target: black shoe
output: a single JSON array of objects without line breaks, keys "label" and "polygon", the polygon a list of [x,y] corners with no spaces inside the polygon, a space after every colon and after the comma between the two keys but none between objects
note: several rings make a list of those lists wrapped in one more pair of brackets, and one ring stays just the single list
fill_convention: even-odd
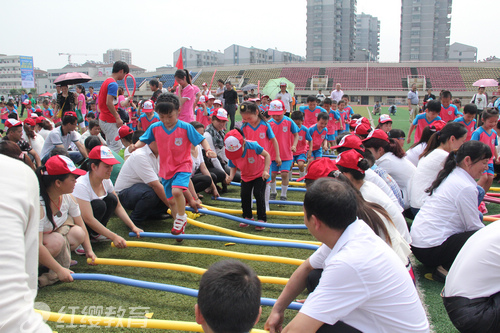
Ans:
[{"label": "black shoe", "polygon": [[432,277],[434,281],[442,282],[443,283],[445,282],[448,271],[441,266],[439,266],[435,268],[432,274]]}]

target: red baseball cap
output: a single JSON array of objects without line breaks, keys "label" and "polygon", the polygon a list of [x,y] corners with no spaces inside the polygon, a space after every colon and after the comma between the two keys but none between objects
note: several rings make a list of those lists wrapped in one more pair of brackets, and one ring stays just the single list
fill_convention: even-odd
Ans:
[{"label": "red baseball cap", "polygon": [[363,117],[359,117],[361,118],[353,119],[350,122],[350,127],[354,128],[360,124],[365,124],[369,126],[371,126],[370,122],[367,118]]},{"label": "red baseball cap", "polygon": [[214,110],[214,114],[219,120],[226,121],[228,120],[227,114],[228,115],[227,111],[223,108],[218,108],[215,112]]},{"label": "red baseball cap", "polygon": [[24,124],[26,124],[34,127],[36,124],[36,123],[35,119],[31,118],[27,118],[24,120]]},{"label": "red baseball cap", "polygon": [[43,122],[45,119],[45,117],[41,116],[37,117],[35,120],[36,124],[38,124],[43,123]]},{"label": "red baseball cap", "polygon": [[64,117],[69,116],[71,116],[77,118],[77,114],[76,113],[72,111],[69,111],[64,113]]},{"label": "red baseball cap", "polygon": [[118,136],[115,137],[115,141],[118,141],[123,138],[132,133],[133,133],[133,130],[127,126],[125,125],[124,125],[120,127],[118,132]]},{"label": "red baseball cap", "polygon": [[354,131],[354,135],[355,134],[363,136],[368,135],[371,131],[372,133],[372,127],[369,125],[365,123],[360,123],[355,127]]},{"label": "red baseball cap", "polygon": [[307,173],[306,175],[298,179],[297,181],[301,181],[307,179],[315,180],[323,177],[327,177],[330,172],[338,170],[337,165],[336,167],[336,162],[331,159],[327,157],[323,157],[323,158],[310,162]]},{"label": "red baseball cap", "polygon": [[441,131],[447,123],[445,121],[441,120],[437,120],[430,125],[431,129],[433,128],[437,131]]},{"label": "red baseball cap", "polygon": [[365,151],[365,149],[362,144],[362,143],[361,139],[356,135],[351,134],[344,136],[341,140],[338,145],[331,147],[332,149],[345,148],[358,149],[364,151]]},{"label": "red baseball cap", "polygon": [[350,169],[356,170],[362,173],[363,175],[365,171],[358,167],[358,165],[359,161],[363,159],[363,156],[355,150],[351,149],[342,153],[337,156],[336,163],[339,167],[340,166]]},{"label": "red baseball cap", "polygon": [[387,114],[383,114],[381,115],[380,116],[378,122],[381,124],[383,124],[387,122],[393,122],[389,115]]},{"label": "red baseball cap", "polygon": [[284,113],[284,111],[286,108],[282,100],[274,100],[270,103],[268,113],[270,115],[280,115]]},{"label": "red baseball cap", "polygon": [[20,126],[22,126],[22,122],[19,121],[15,119],[11,118],[8,118],[5,123],[5,127],[10,128]]},{"label": "red baseball cap", "polygon": [[120,162],[114,158],[114,156],[109,148],[105,146],[99,145],[101,146],[97,146],[92,149],[88,156],[90,160],[91,159],[100,160],[106,164],[111,165],[120,164]]},{"label": "red baseball cap", "polygon": [[73,174],[79,176],[85,175],[86,171],[76,168],[72,160],[66,156],[62,155],[56,155],[49,158],[45,164],[46,171],[44,171],[44,175],[48,175],[55,176],[53,175]]},{"label": "red baseball cap", "polygon": [[261,96],[261,100],[265,98],[271,98],[269,96],[264,94],[264,95]]},{"label": "red baseball cap", "polygon": [[225,153],[226,157],[230,160],[234,160],[241,157],[243,153],[243,149],[244,139],[240,132],[234,128],[226,134],[224,139]]},{"label": "red baseball cap", "polygon": [[31,104],[31,101],[29,99],[25,99],[22,103],[23,105],[27,105]]},{"label": "red baseball cap", "polygon": [[362,140],[364,142],[370,139],[375,138],[383,140],[387,142],[390,142],[389,138],[387,134],[387,133],[380,129],[375,129],[368,134],[367,138]]}]

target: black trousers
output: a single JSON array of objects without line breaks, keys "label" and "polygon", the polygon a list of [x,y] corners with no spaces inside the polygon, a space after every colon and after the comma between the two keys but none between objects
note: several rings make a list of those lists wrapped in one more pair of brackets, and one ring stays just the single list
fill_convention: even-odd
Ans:
[{"label": "black trousers", "polygon": [[447,270],[449,270],[454,260],[465,243],[477,230],[475,231],[470,231],[457,234],[451,236],[439,246],[428,248],[420,248],[411,246],[411,249],[416,258],[425,265],[432,267],[442,266]]},{"label": "black trousers", "polygon": [[[326,324],[322,325],[316,332],[323,333],[357,333],[362,332],[357,329],[341,321],[337,321],[334,325],[330,325]],[[312,293],[319,283],[323,270],[321,269],[315,269],[309,273],[306,283],[307,290]]]},{"label": "black trousers", "polygon": [[265,195],[266,181],[261,178],[263,177],[259,177],[251,181],[247,182],[241,180],[241,204],[243,212],[243,218],[252,218],[252,188],[253,190],[253,194],[256,200],[257,214],[258,220],[267,221],[265,202]]},{"label": "black trousers", "polygon": [[132,210],[130,217],[134,223],[140,223],[151,217],[154,217],[166,213],[168,208],[162,200],[158,196],[154,190],[147,184],[139,183],[121,191],[118,195],[122,206],[126,209]]},{"label": "black trousers", "polygon": [[451,321],[456,328],[461,332],[471,333],[476,332],[489,333],[500,332],[500,291],[492,296],[473,299],[469,299],[464,297],[443,297],[443,302]]},{"label": "black trousers", "polygon": [[[92,200],[91,205],[93,212],[94,217],[104,226],[106,227],[109,220],[111,216],[114,212],[116,208],[118,203],[118,199],[113,193],[109,193],[105,198],[101,199]],[[90,234],[95,236],[98,234],[90,228],[89,228],[87,224],[87,229]]]},{"label": "black trousers", "polygon": [[[213,177],[206,175],[205,175],[200,172],[198,174],[198,172],[193,175],[192,175],[191,179],[193,183],[196,193],[202,192],[203,191],[211,186]],[[212,176],[216,177],[215,175]]]},{"label": "black trousers", "polygon": [[235,117],[237,106],[236,104],[226,104],[226,111],[227,111],[230,118],[230,130],[234,129],[235,125]]}]

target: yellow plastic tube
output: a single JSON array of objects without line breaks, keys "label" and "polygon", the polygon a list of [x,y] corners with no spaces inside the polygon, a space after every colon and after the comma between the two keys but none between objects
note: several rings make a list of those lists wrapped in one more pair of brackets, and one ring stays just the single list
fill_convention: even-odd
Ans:
[{"label": "yellow plastic tube", "polygon": [[487,216],[483,216],[483,221],[492,222],[494,222],[500,220],[500,218],[498,217]]},{"label": "yellow plastic tube", "polygon": [[489,191],[491,191],[500,192],[500,187],[490,187]]},{"label": "yellow plastic tube", "polygon": [[[81,315],[69,314],[63,314],[38,310],[34,311],[41,314],[44,319],[52,322],[72,324],[75,325],[94,325],[110,327],[133,328],[144,328],[170,330],[188,331],[195,332],[203,332],[202,326],[192,322],[175,321],[151,319],[127,318],[103,317]],[[252,329],[251,333],[268,333],[266,330]]]},{"label": "yellow plastic tube", "polygon": [[[163,250],[175,252],[215,255],[239,259],[244,259],[248,260],[270,262],[296,265],[299,266],[305,261],[300,259],[264,255],[243,253],[223,250],[205,248],[189,247],[184,247],[148,242],[127,241],[127,246],[132,247],[147,248]],[[114,247],[114,243],[110,244]]]},{"label": "yellow plastic tube", "polygon": [[[215,211],[228,214],[242,214],[242,210],[223,208],[216,207],[203,204],[202,206],[209,210]],[[303,217],[304,215],[303,210],[302,212],[284,211],[268,211],[267,210],[266,215],[285,216],[290,216]],[[257,213],[254,209],[253,214],[257,214]]]},{"label": "yellow plastic tube", "polygon": [[[116,259],[98,258],[94,260],[94,264],[105,265],[122,266],[135,267],[152,268],[192,273],[200,275],[205,274],[203,273],[207,270],[202,268],[180,264],[164,263],[147,261]],[[272,277],[264,276],[259,276],[261,283],[286,285],[289,280],[286,278]],[[92,259],[88,257],[87,262],[91,264]]]},{"label": "yellow plastic tube", "polygon": [[289,242],[298,243],[311,244],[320,246],[322,244],[321,242],[300,240],[271,237],[262,236],[240,232],[221,227],[194,220],[187,218],[187,222],[192,225],[208,230],[214,231],[225,234],[246,239],[266,240],[270,241],[274,241]]},{"label": "yellow plastic tube", "polygon": [[[292,186],[305,187],[305,183],[299,182],[289,181],[289,186]],[[276,181],[276,185],[282,185],[282,181]]]}]

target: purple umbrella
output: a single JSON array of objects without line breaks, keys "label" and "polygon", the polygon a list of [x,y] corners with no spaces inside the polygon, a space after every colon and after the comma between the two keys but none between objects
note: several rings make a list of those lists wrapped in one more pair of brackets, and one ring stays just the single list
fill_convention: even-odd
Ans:
[{"label": "purple umbrella", "polygon": [[500,84],[494,79],[481,79],[473,83],[473,86],[480,87],[478,86],[491,87],[496,87]]},{"label": "purple umbrella", "polygon": [[77,84],[82,83],[84,83],[92,80],[93,79],[89,76],[83,73],[75,72],[69,72],[71,73],[66,73],[59,76],[54,82],[54,84],[64,86]]}]

